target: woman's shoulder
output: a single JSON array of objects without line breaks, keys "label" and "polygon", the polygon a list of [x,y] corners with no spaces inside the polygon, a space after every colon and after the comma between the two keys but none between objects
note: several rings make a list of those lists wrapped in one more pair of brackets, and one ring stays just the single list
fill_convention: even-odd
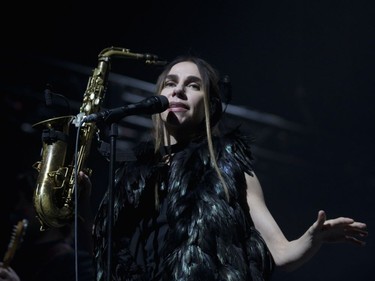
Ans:
[{"label": "woman's shoulder", "polygon": [[239,127],[235,128],[230,130],[223,133],[219,136],[215,136],[214,138],[214,142],[218,143],[231,151],[232,152],[239,150],[248,151],[249,153],[254,142],[254,138],[250,135],[243,134]]},{"label": "woman's shoulder", "polygon": [[249,172],[253,170],[254,156],[252,150],[252,146],[254,142],[254,138],[252,136],[243,134],[240,129],[237,127],[231,130],[224,133],[219,137],[215,137],[216,140],[214,140],[219,159],[221,158],[223,161],[232,162],[234,161],[241,164]]}]

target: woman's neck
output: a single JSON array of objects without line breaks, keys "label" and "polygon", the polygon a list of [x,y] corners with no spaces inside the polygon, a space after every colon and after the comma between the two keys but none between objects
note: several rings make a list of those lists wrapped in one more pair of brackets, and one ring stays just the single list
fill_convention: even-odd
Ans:
[{"label": "woman's neck", "polygon": [[192,130],[179,128],[178,130],[171,129],[167,129],[166,132],[167,132],[164,136],[164,143],[167,145],[174,145],[178,143],[187,143],[203,134],[198,130]]}]

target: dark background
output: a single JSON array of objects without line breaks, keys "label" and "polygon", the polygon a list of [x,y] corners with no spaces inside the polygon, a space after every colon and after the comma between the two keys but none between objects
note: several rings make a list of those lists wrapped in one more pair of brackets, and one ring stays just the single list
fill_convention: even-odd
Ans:
[{"label": "dark background", "polygon": [[[4,175],[12,180],[17,173],[29,168],[39,158],[40,138],[28,125],[42,120],[41,103],[46,84],[54,81],[54,89],[79,103],[88,81],[74,73],[68,74],[47,67],[43,60],[51,59],[92,68],[96,67],[99,52],[106,47],[117,46],[139,53],[153,53],[168,61],[181,54],[191,52],[208,60],[223,74],[228,74],[232,80],[233,92],[231,104],[276,117],[299,126],[298,132],[262,122],[262,118],[245,122],[256,136],[256,150],[258,175],[262,183],[269,208],[289,240],[299,237],[315,220],[319,209],[324,209],[329,217],[348,216],[367,223],[370,233],[375,220],[373,207],[375,182],[374,123],[374,4],[370,1],[297,1],[156,1],[152,2],[81,4],[66,2],[52,2],[39,7],[35,3],[14,5],[2,12],[9,13],[10,20],[1,19],[2,41],[1,75],[3,142],[5,164]],[[374,242],[370,234],[365,249],[345,244],[324,245],[314,259],[293,273],[276,272],[274,280],[336,281],[368,279],[374,258]],[[154,83],[159,70],[129,61],[114,62],[112,72]],[[98,197],[105,190],[107,170],[99,156],[93,163],[97,179],[94,183]],[[1,197],[9,204],[7,198],[12,186],[3,184]],[[108,92],[109,103],[117,97]]]}]

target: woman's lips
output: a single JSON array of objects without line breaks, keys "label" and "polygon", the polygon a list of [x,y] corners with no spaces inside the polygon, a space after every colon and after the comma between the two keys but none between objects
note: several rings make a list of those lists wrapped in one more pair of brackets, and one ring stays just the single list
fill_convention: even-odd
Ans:
[{"label": "woman's lips", "polygon": [[186,104],[178,102],[170,102],[169,105],[169,111],[176,112],[186,111],[190,109],[189,108]]}]

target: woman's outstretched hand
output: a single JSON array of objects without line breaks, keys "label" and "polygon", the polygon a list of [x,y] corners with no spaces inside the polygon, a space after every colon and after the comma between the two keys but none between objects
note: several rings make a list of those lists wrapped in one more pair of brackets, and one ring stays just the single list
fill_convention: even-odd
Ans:
[{"label": "woman's outstretched hand", "polygon": [[319,210],[316,222],[311,226],[310,231],[314,241],[316,237],[321,243],[327,242],[330,243],[346,242],[353,243],[360,246],[364,246],[366,243],[363,239],[368,236],[367,225],[364,223],[355,221],[354,219],[346,217],[340,217],[332,219],[326,220],[326,214],[323,210]]},{"label": "woman's outstretched hand", "polygon": [[313,257],[324,243],[344,243],[348,242],[356,245],[363,246],[366,244],[364,240],[368,235],[367,226],[365,223],[355,221],[354,219],[346,217],[340,217],[327,220],[326,217],[326,213],[322,210],[320,210],[316,220],[301,237],[286,244],[279,252],[276,249],[275,253],[279,255],[274,257],[277,265],[285,271],[292,271],[296,269]]}]

